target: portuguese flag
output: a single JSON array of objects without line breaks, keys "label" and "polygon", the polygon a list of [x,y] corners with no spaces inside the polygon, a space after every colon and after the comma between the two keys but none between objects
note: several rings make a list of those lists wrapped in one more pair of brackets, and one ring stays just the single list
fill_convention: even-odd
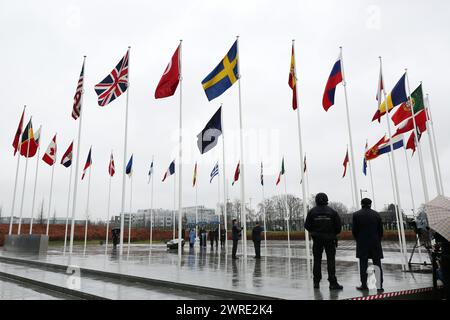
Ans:
[{"label": "portuguese flag", "polygon": [[405,120],[412,117],[410,102],[411,101],[413,105],[415,115],[419,112],[424,109],[424,101],[423,97],[422,84],[420,84],[411,94],[410,99],[399,107],[392,117],[392,120],[396,126]]}]

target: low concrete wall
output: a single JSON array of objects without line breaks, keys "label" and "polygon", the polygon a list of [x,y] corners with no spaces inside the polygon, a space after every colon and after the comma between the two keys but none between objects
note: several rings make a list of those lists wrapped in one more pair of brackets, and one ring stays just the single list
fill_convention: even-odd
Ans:
[{"label": "low concrete wall", "polygon": [[43,255],[47,254],[49,237],[45,235],[37,234],[35,235],[23,234],[21,235],[6,235],[4,245],[4,251],[15,253],[23,253],[30,254]]}]

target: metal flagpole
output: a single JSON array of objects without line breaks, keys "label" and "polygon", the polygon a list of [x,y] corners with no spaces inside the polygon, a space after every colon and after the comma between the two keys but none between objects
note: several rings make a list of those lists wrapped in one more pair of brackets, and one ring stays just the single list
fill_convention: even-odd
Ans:
[{"label": "metal flagpole", "polygon": [[409,98],[409,101],[411,108],[413,123],[415,135],[414,141],[415,141],[418,151],[419,158],[419,162],[424,194],[425,202],[428,203],[429,201],[429,196],[424,167],[423,159],[423,155],[420,142],[418,139],[417,134],[417,127],[415,119],[415,114],[412,101],[410,95],[411,95],[409,82],[408,71],[409,70],[405,69],[406,79]]},{"label": "metal flagpole", "polygon": [[372,201],[374,210],[376,210],[376,204],[374,188],[373,177],[371,166],[371,162],[366,160],[367,164],[369,168],[369,172],[371,185]]},{"label": "metal flagpole", "polygon": [[[407,155],[406,147],[404,145],[403,149],[404,149],[405,160],[407,169],[409,185],[411,197],[411,201],[412,205],[413,215],[416,216],[416,210],[413,192],[411,179],[410,172],[409,161]],[[421,248],[420,242],[418,234],[416,234],[416,241],[418,248],[419,257],[420,261],[422,261]]]},{"label": "metal flagpole", "polygon": [[126,188],[126,175],[125,170],[126,172],[127,158],[127,147],[128,125],[128,117],[129,101],[130,83],[129,79],[130,71],[130,51],[132,47],[128,46],[128,52],[129,56],[128,61],[128,78],[127,91],[126,100],[125,123],[124,146],[123,162],[124,166],[122,170],[122,194],[121,207],[121,211],[120,216],[121,214],[120,239],[120,256],[122,256],[123,252],[124,225],[125,198]]},{"label": "metal flagpole", "polygon": [[195,188],[195,224],[196,240],[198,237],[198,182],[196,177]]},{"label": "metal flagpole", "polygon": [[[80,148],[81,134],[83,114],[83,110],[84,84],[84,79],[85,75],[83,75],[83,80],[80,101],[80,109],[79,124],[78,133],[77,146],[75,166],[74,184],[73,199],[72,212],[71,223],[70,246],[70,255],[73,251],[73,247],[75,220],[76,207],[77,193],[78,182],[79,160]],[[85,66],[86,55],[85,57],[84,55],[83,66]]]},{"label": "metal flagpole", "polygon": [[244,168],[245,162],[244,158],[243,137],[243,128],[242,111],[241,88],[241,79],[240,66],[239,43],[239,36],[236,37],[237,50],[238,82],[239,104],[239,113],[240,135],[240,154],[241,158],[240,165],[241,187],[241,206],[243,225],[243,242],[244,250],[243,252],[245,260],[247,257],[247,234],[245,202],[245,174]]},{"label": "metal flagpole", "polygon": [[[437,194],[439,195],[443,195],[441,188],[440,178],[439,177],[436,162],[436,158],[435,154],[434,145],[432,141],[432,136],[430,130],[429,118],[427,110],[425,110],[426,116],[426,120],[427,120],[425,124],[426,126],[427,134],[429,142],[431,156],[435,181]],[[428,108],[428,104],[426,99],[425,98],[424,105],[425,103],[425,108]]]},{"label": "metal flagpole", "polygon": [[[47,221],[46,234],[48,237],[49,233],[49,229],[50,211],[52,203],[53,188],[54,174],[54,170],[56,162],[56,150],[55,152],[55,161],[52,166],[51,182],[50,187],[49,201],[48,208]],[[56,133],[55,136],[56,138]]]},{"label": "metal flagpole", "polygon": [[[28,160],[30,144],[30,140],[29,133],[27,133],[29,141],[28,139],[28,141],[26,158],[25,167],[24,178],[23,182],[22,195],[21,204],[19,214],[19,219],[18,230],[17,234],[20,234],[21,228],[21,221],[22,217],[24,200],[25,192],[26,180],[27,174]],[[31,123],[32,116],[31,118],[30,116],[30,122],[28,123]]]},{"label": "metal flagpole", "polygon": [[151,181],[151,188],[150,207],[150,250],[152,249],[153,233],[153,224],[154,216],[153,201],[154,181],[154,156],[152,156],[152,172],[150,177]]},{"label": "metal flagpole", "polygon": [[[352,172],[353,173],[351,169],[350,169],[349,172],[350,178],[350,182],[351,190],[354,190],[353,180],[353,176]],[[352,200],[354,207],[355,205],[354,209],[357,210],[357,209],[359,207],[355,206],[356,201],[355,203],[355,198],[353,192],[351,192],[352,196]],[[348,165],[351,168],[353,167],[353,165],[349,160]],[[347,145],[347,149],[348,151],[348,147]]]},{"label": "metal flagpole", "polygon": [[175,238],[175,228],[176,218],[175,214],[176,210],[176,179],[177,175],[175,171],[174,176],[174,207],[172,217],[173,237],[174,240]]},{"label": "metal flagpole", "polygon": [[[386,120],[386,124],[390,146],[391,151],[388,155],[389,159],[389,165],[394,202],[396,204],[394,207],[396,215],[397,228],[398,233],[399,243],[401,254],[405,256],[406,260],[406,246],[404,234],[400,225],[400,218],[402,210],[401,209],[399,194],[397,178],[396,171],[396,167],[393,147],[391,139],[392,137],[390,126],[389,112],[387,110]],[[380,84],[379,91],[380,89],[379,95],[381,100],[382,89],[384,96],[384,100],[386,104],[386,109],[388,109],[386,97],[387,97],[386,91],[383,85],[383,90]],[[380,55],[379,59],[380,63],[380,79],[382,79],[382,59]],[[402,264],[403,270],[406,266],[406,264]]]},{"label": "metal flagpole", "polygon": [[[223,182],[224,204],[224,219],[225,241],[225,253],[227,253],[228,252],[227,247],[228,235],[227,230],[228,232],[227,219],[227,193],[226,186],[227,188],[226,179],[226,167],[225,150],[224,129],[224,121],[223,110],[222,112],[221,120],[222,134],[222,150],[223,172]],[[220,242],[220,238],[219,236],[219,240]],[[222,108],[222,103],[221,106]]]},{"label": "metal flagpole", "polygon": [[182,40],[180,40],[179,63],[179,73],[180,71],[179,78],[180,90],[179,113],[179,145],[179,177],[178,209],[178,237],[179,241],[178,248],[178,254],[179,262],[181,262],[182,244],[181,246],[182,238],[182,222],[182,66],[181,62],[182,50]]},{"label": "metal flagpole", "polygon": [[288,248],[289,256],[291,256],[291,238],[289,225],[290,221],[290,215],[287,195],[286,180],[286,172],[284,175],[284,194],[286,201],[286,227],[288,234]]},{"label": "metal flagpole", "polygon": [[433,136],[433,140],[434,148],[436,155],[436,161],[439,174],[439,177],[441,189],[441,194],[444,194],[443,181],[440,166],[439,156],[435,134],[434,127],[434,123],[432,118],[431,107],[429,100],[429,96],[427,93],[426,97],[428,112],[428,114],[430,122],[431,131]]},{"label": "metal flagpole", "polygon": [[130,199],[129,212],[128,231],[128,246],[127,250],[129,255],[130,248],[131,238],[131,233],[132,215],[132,201],[133,183],[133,174],[131,171],[130,184]]},{"label": "metal flagpole", "polygon": [[[349,112],[348,100],[347,89],[347,85],[344,70],[343,56],[342,51],[342,47],[340,47],[340,58],[342,74],[343,82],[345,97],[346,111],[348,130],[349,135],[350,153],[350,159],[352,164],[355,163],[354,158],[353,139],[352,141],[351,126]],[[357,184],[355,170],[354,166],[351,167],[352,171],[352,174],[354,190],[355,204],[355,208],[358,208],[358,197]]]},{"label": "metal flagpole", "polygon": [[[268,256],[267,251],[267,239],[266,218],[266,214],[265,201],[264,184],[263,182],[261,186],[262,188],[262,192],[263,216],[263,221],[264,235],[264,239],[265,255]],[[261,173],[263,176],[263,169]],[[261,165],[262,167],[262,162]]]},{"label": "metal flagpole", "polygon": [[[396,210],[398,215],[398,220],[400,228],[401,242],[400,244],[403,249],[403,253],[405,260],[405,267],[407,264],[407,260],[406,241],[403,226],[403,222],[401,201],[398,182],[397,176],[397,172],[395,158],[395,152],[393,147],[391,131],[390,126],[390,121],[389,112],[387,104],[387,95],[386,91],[383,85],[383,90],[384,100],[386,104],[386,122],[388,130],[389,144],[391,152],[390,153],[392,157],[392,165],[394,181],[394,188],[397,202],[397,206]],[[379,59],[380,63],[380,71],[382,75],[382,59],[380,55]]]},{"label": "metal flagpole", "polygon": [[[40,142],[38,147],[37,154],[36,163],[35,178],[34,187],[32,204],[31,211],[31,216],[29,233],[30,235],[32,234],[33,220],[34,216],[35,200],[37,185],[38,172],[40,155],[40,147],[41,143]],[[39,129],[40,135],[42,134],[41,128],[42,130],[42,124]]]},{"label": "metal flagpole", "polygon": [[404,149],[405,161],[408,175],[409,189],[410,189],[411,201],[414,215],[416,212],[415,203],[414,198],[412,186],[410,171],[409,162],[405,146],[402,148]]},{"label": "metal flagpole", "polygon": [[289,256],[291,255],[290,248],[290,212],[288,204],[287,186],[286,180],[287,174],[285,171],[284,176],[284,182],[285,196],[286,214],[286,218],[285,216],[287,231],[288,249]]},{"label": "metal flagpole", "polygon": [[69,219],[70,203],[70,198],[71,190],[72,178],[73,166],[71,163],[70,170],[69,182],[68,195],[67,201],[66,218],[65,229],[64,244],[63,253],[65,256],[67,242],[68,224]]},{"label": "metal flagpole", "polygon": [[[397,227],[398,240],[401,254],[403,255],[404,253],[404,248],[401,233],[399,226],[399,214],[397,203],[397,199],[395,191],[394,178],[393,174],[392,163],[391,155],[392,154],[388,153],[388,162],[390,173],[391,183],[391,187],[393,192],[394,210],[396,219]],[[403,264],[402,263],[402,267],[403,271],[405,269],[405,265]]]},{"label": "metal flagpole", "polygon": [[[111,175],[109,171],[109,180],[108,195],[107,214],[106,228],[105,251],[105,255],[107,254],[108,244],[109,236],[108,238],[109,230],[109,223],[110,211],[111,193],[112,176]],[[111,150],[111,155],[113,155],[113,150]],[[110,169],[109,167],[109,169],[108,172]]]},{"label": "metal flagpole", "polygon": [[[295,87],[297,100],[296,101],[297,106],[296,107],[297,115],[298,133],[299,145],[300,161],[301,181],[304,182],[305,180],[304,167],[304,163],[303,148],[302,143],[301,128],[300,113],[298,103],[298,95],[297,78],[297,74],[296,63],[294,63],[294,71],[296,83]],[[302,190],[303,204],[303,214],[304,220],[306,220],[307,212],[307,205],[306,201],[307,198],[306,187],[304,183],[301,183]],[[307,260],[308,264],[310,260],[309,239],[309,233],[305,228],[305,240]],[[295,40],[292,40],[292,46],[294,54],[294,62],[295,60],[295,52],[294,48]]]},{"label": "metal flagpole", "polygon": [[84,243],[84,247],[83,254],[84,256],[86,252],[87,240],[88,223],[89,219],[89,209],[90,191],[91,173],[92,166],[91,165],[89,169],[88,186],[87,196],[86,213],[85,232]]},{"label": "metal flagpole", "polygon": [[[220,175],[219,173],[217,178],[218,192],[218,204],[217,202],[218,218],[219,223],[218,226],[218,239],[220,242],[220,238],[221,232],[220,234],[221,218],[220,200]],[[219,169],[219,160],[217,163]],[[218,247],[219,252],[220,251],[220,247]]]},{"label": "metal flagpole", "polygon": [[[12,230],[14,214],[16,195],[17,185],[19,169],[21,154],[20,155],[21,140],[21,136],[19,136],[18,147],[18,151],[16,168],[15,179],[14,187],[12,204],[11,209],[10,223],[9,228],[9,233],[7,234],[11,235],[12,234]],[[26,108],[26,104],[23,109],[23,116],[25,117],[24,113]],[[22,129],[23,131],[23,121],[22,123],[21,131],[23,135]]]}]

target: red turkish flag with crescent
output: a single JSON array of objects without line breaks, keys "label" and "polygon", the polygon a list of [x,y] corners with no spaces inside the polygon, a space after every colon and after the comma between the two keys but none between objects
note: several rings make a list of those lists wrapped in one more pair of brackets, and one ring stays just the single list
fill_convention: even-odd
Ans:
[{"label": "red turkish flag with crescent", "polygon": [[179,53],[181,44],[180,44],[173,55],[171,60],[167,66],[161,78],[155,91],[155,97],[156,99],[168,97],[174,95],[178,85],[180,78],[180,68]]}]

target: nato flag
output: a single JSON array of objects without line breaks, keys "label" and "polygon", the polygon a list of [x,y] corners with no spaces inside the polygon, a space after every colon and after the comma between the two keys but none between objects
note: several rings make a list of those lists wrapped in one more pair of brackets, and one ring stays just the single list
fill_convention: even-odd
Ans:
[{"label": "nato flag", "polygon": [[205,127],[197,136],[198,139],[197,144],[201,154],[203,154],[207,152],[217,145],[218,139],[222,133],[221,110],[221,106],[219,108],[210,120]]}]

